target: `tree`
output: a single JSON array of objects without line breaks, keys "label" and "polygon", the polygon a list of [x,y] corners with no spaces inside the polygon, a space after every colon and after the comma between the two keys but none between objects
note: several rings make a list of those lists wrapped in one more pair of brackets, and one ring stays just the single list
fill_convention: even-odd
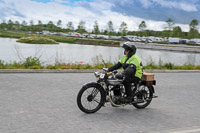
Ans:
[{"label": "tree", "polygon": [[47,25],[48,31],[54,31],[54,28],[55,26],[52,21],[49,21]]},{"label": "tree", "polygon": [[6,22],[3,21],[0,25],[0,30],[7,30],[7,26]]},{"label": "tree", "polygon": [[27,26],[27,22],[25,21],[23,21],[22,24],[23,26]]},{"label": "tree", "polygon": [[67,30],[72,31],[74,31],[74,27],[72,22],[71,21],[67,23]]},{"label": "tree", "polygon": [[173,37],[177,37],[182,38],[183,36],[183,34],[181,28],[179,26],[175,26],[177,27],[174,27],[172,31],[170,36]]},{"label": "tree", "polygon": [[100,33],[99,26],[97,20],[96,22],[95,20],[94,25],[93,33],[97,35],[98,34]]},{"label": "tree", "polygon": [[40,19],[38,22],[38,25],[42,25],[42,21]]},{"label": "tree", "polygon": [[107,31],[109,36],[113,35],[114,34],[114,30],[112,21],[109,21],[108,24],[108,30]]},{"label": "tree", "polygon": [[36,25],[36,31],[40,32],[44,29],[42,29],[43,25],[41,20],[39,20],[38,23],[38,25]]},{"label": "tree", "polygon": [[14,25],[14,29],[17,30],[21,29],[20,28],[20,24],[19,21],[15,21]]},{"label": "tree", "polygon": [[196,29],[197,30],[199,22],[197,21],[199,20],[194,19],[194,21],[193,19],[189,25],[190,29]]},{"label": "tree", "polygon": [[30,29],[33,34],[36,30],[37,30],[35,26],[34,25],[34,21],[32,20],[30,20]]},{"label": "tree", "polygon": [[194,38],[198,38],[199,37],[198,26],[198,20],[194,20],[196,19],[192,20],[190,24],[189,25],[190,29],[188,33],[188,38],[190,39]]},{"label": "tree", "polygon": [[33,26],[34,24],[33,20],[30,20],[30,26]]},{"label": "tree", "polygon": [[10,21],[9,19],[8,24],[8,28],[7,26],[8,30],[12,30],[13,28],[13,24],[14,24],[11,19]]},{"label": "tree", "polygon": [[164,26],[165,29],[162,34],[164,37],[169,37],[171,33],[172,28],[173,30],[174,24],[174,23],[172,19],[170,18],[168,18],[165,22],[167,23],[165,27]]},{"label": "tree", "polygon": [[188,33],[188,38],[190,39],[194,38],[198,38],[199,37],[199,33],[198,30],[192,29],[190,29]]},{"label": "tree", "polygon": [[62,21],[60,20],[58,20],[57,25],[59,27],[63,26],[62,25]]},{"label": "tree", "polygon": [[81,33],[81,34],[85,32],[86,32],[85,27],[85,22],[84,21],[80,21],[78,27],[77,28],[77,32]]},{"label": "tree", "polygon": [[48,24],[50,25],[54,25],[52,21],[49,21]]},{"label": "tree", "polygon": [[108,30],[104,30],[103,33],[104,35],[108,35]]},{"label": "tree", "polygon": [[126,29],[128,28],[126,23],[124,22],[122,22],[119,29],[119,33],[123,36],[127,35],[128,30]]},{"label": "tree", "polygon": [[146,30],[146,25],[145,21],[142,21],[139,26],[139,30],[142,31]]},{"label": "tree", "polygon": [[29,31],[29,27],[27,25],[29,24],[24,20],[22,23],[22,25],[21,30],[24,31]]},{"label": "tree", "polygon": [[171,31],[173,29],[174,23],[172,19],[168,18],[168,20],[166,20],[167,26],[166,25],[165,29]]},{"label": "tree", "polygon": [[8,24],[13,24],[13,22],[14,21],[10,20],[9,19]]}]

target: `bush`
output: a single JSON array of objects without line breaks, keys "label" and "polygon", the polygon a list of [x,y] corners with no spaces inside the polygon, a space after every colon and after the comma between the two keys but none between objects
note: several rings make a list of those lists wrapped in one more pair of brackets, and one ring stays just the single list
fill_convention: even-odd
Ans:
[{"label": "bush", "polygon": [[42,69],[43,67],[36,65],[32,66],[30,66],[29,69]]},{"label": "bush", "polygon": [[0,60],[0,65],[4,65],[4,61],[2,60]]},{"label": "bush", "polygon": [[35,57],[27,57],[25,62],[22,64],[26,67],[24,68],[27,68],[35,66],[41,66],[41,62],[40,62],[39,58]]},{"label": "bush", "polygon": [[83,69],[92,69],[94,67],[90,66],[92,65],[86,64],[84,66],[83,64]]},{"label": "bush", "polygon": [[193,70],[194,68],[194,66],[190,64],[188,65],[184,65],[182,68],[185,70]]},{"label": "bush", "polygon": [[156,65],[156,64],[152,62],[150,63],[145,66],[143,66],[143,69],[158,69],[160,67]]},{"label": "bush", "polygon": [[13,64],[10,64],[10,67],[20,69],[24,69],[25,68],[22,62],[17,62],[15,60]]},{"label": "bush", "polygon": [[174,68],[174,64],[170,63],[166,63],[165,65],[164,63],[164,67],[167,69],[173,70],[172,69]]},{"label": "bush", "polygon": [[0,60],[0,69],[3,69],[4,67],[4,61]]},{"label": "bush", "polygon": [[55,65],[49,65],[45,68],[50,69],[56,69]]}]

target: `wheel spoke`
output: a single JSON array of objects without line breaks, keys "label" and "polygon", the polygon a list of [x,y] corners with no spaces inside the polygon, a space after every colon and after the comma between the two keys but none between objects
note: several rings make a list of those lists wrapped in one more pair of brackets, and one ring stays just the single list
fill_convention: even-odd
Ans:
[{"label": "wheel spoke", "polygon": [[[134,101],[135,99],[136,103],[132,104],[137,108],[140,108],[138,109],[144,108],[150,104],[151,100],[151,94],[152,96],[150,88],[146,86],[142,85],[140,86],[139,86],[135,93],[137,94],[134,96]],[[138,104],[137,101],[142,101],[142,103],[138,102]]]},{"label": "wheel spoke", "polygon": [[99,99],[94,98],[93,100],[97,103],[99,104],[100,103]]},{"label": "wheel spoke", "polygon": [[99,106],[101,102],[100,103],[101,99],[101,94],[98,92],[100,92],[99,89],[98,89],[95,87],[92,87],[88,88],[84,91],[86,92],[83,92],[81,100],[82,105],[85,109],[90,110],[94,110]]},{"label": "wheel spoke", "polygon": [[94,88],[91,94],[93,97],[97,97],[96,96],[99,92],[99,90],[95,88]]},{"label": "wheel spoke", "polygon": [[91,95],[92,93],[88,88],[86,91],[88,95]]}]

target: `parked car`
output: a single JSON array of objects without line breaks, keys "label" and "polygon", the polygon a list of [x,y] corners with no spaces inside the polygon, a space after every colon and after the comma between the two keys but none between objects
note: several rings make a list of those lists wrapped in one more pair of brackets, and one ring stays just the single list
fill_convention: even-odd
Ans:
[{"label": "parked car", "polygon": [[96,35],[94,34],[90,34],[89,33],[88,38],[96,38]]},{"label": "parked car", "polygon": [[174,38],[170,37],[169,39],[168,37],[168,42],[171,43],[175,44],[179,44],[180,40],[180,38]]},{"label": "parked car", "polygon": [[81,37],[81,34],[76,32],[68,32],[67,36],[80,37]]},{"label": "parked car", "polygon": [[121,38],[121,36],[109,36],[109,39],[112,40],[120,40]]},{"label": "parked car", "polygon": [[109,39],[109,36],[105,35],[96,35],[96,38],[101,39]]},{"label": "parked car", "polygon": [[190,39],[190,43],[194,42],[192,43],[196,44],[200,44],[200,38],[193,38],[195,39]]}]

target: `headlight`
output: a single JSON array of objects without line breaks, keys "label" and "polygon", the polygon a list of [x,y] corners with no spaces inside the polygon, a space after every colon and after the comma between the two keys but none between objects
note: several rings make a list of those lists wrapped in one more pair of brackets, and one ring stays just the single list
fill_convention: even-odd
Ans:
[{"label": "headlight", "polygon": [[100,75],[100,73],[98,72],[96,72],[94,73],[95,77],[99,77]]}]

